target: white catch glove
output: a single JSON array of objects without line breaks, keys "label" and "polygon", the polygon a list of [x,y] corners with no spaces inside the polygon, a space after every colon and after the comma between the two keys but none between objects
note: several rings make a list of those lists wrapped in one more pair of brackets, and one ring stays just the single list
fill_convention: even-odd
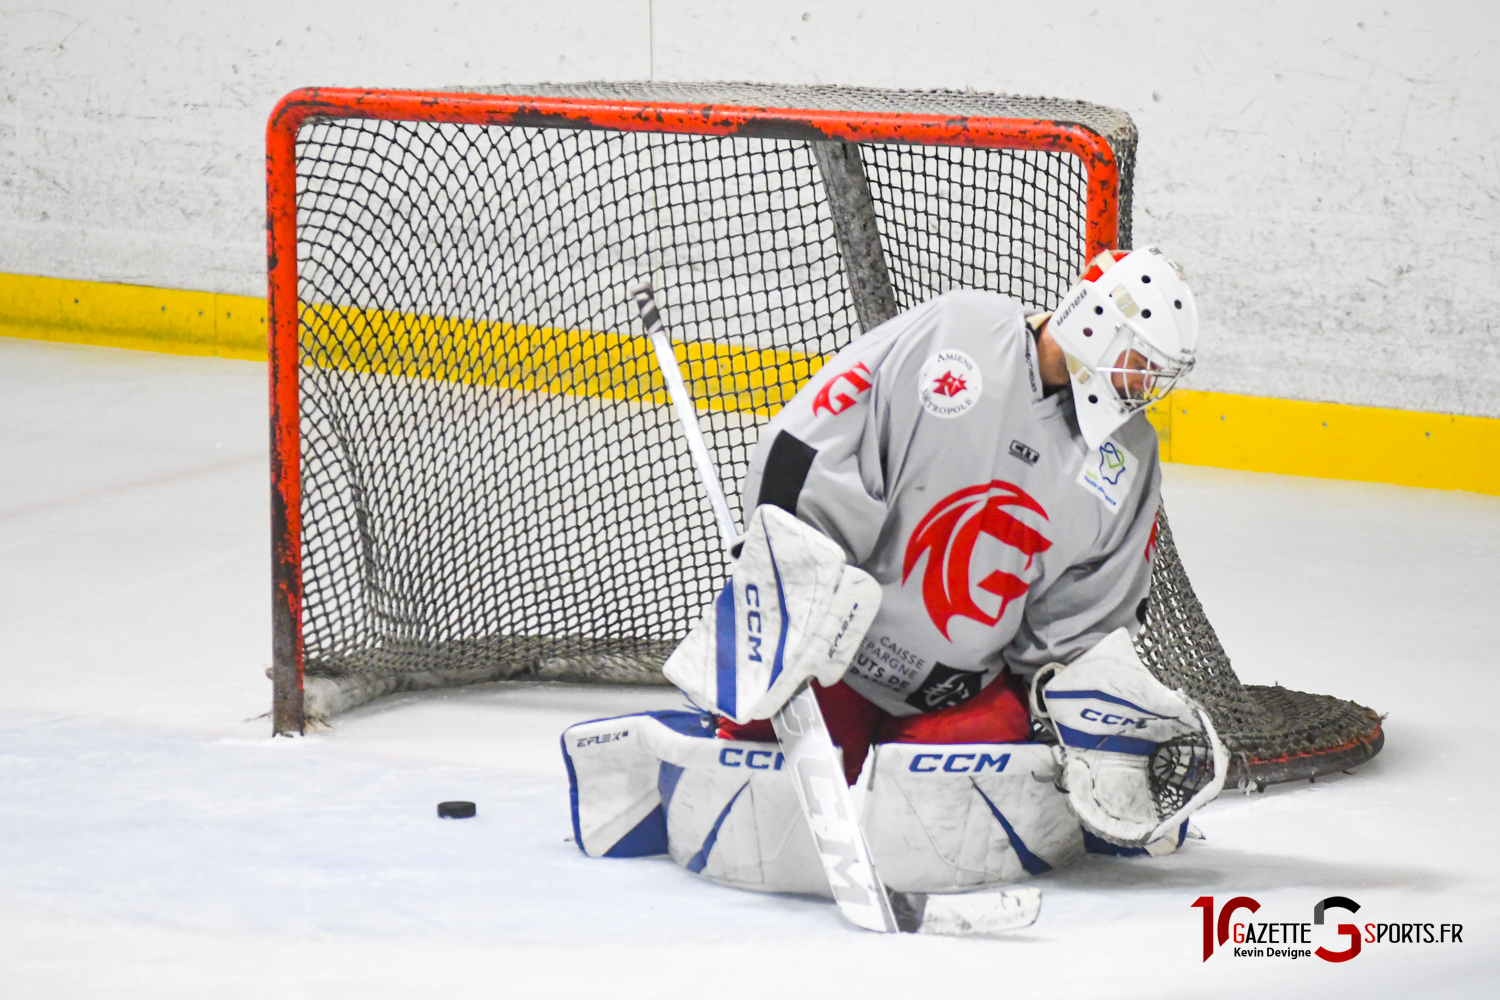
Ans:
[{"label": "white catch glove", "polygon": [[1044,668],[1033,680],[1033,714],[1047,719],[1058,736],[1063,762],[1063,783],[1080,821],[1097,836],[1120,846],[1139,847],[1175,831],[1191,813],[1214,798],[1223,787],[1229,759],[1206,712],[1182,691],[1167,689],[1141,662],[1125,629],[1118,629],[1069,665]]},{"label": "white catch glove", "polygon": [[842,549],[827,537],[776,506],[762,505],[754,511],[729,583],[666,662],[664,672],[696,705],[742,723],[771,717],[810,677],[830,686],[842,677],[882,601],[879,584],[866,572],[846,564]]}]

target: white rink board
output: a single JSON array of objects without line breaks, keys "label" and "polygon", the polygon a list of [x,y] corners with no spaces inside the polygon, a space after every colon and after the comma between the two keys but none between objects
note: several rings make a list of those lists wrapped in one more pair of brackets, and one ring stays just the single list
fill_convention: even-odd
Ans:
[{"label": "white rink board", "polygon": [[[663,996],[710,991],[717,997],[1099,996],[1104,997],[1485,997],[1500,974],[1500,882],[1490,758],[1496,742],[1493,613],[1500,572],[1500,499],[1462,494],[1167,466],[1166,498],[1182,558],[1242,678],[1352,697],[1389,714],[1385,752],[1351,776],[1222,798],[1198,815],[1207,841],[1155,862],[1095,859],[1045,879],[1041,920],[1004,941],[877,937],[847,929],[827,902],[735,892],[701,882],[662,860],[586,860],[572,844],[558,734],[570,722],[677,702],[672,691],[505,684],[388,700],[341,717],[332,731],[287,741],[267,736],[269,613],[263,368],[254,364],[0,341],[0,770],[0,995],[10,998],[336,997]],[[1357,899],[1364,919],[1464,923],[1464,945],[1372,946],[1349,964],[1201,956],[1197,896],[1253,895],[1268,920],[1307,921],[1314,902],[1335,893]],[[475,821],[438,821],[434,804],[451,797],[478,801]]]},{"label": "white rink board", "polygon": [[1018,0],[850,0],[730,2],[723,0],[454,0],[435,6],[388,0],[270,0],[250,5],[55,0],[0,8],[0,271],[255,295],[265,295],[264,126],[277,99],[297,86],[357,86],[417,89],[539,81],[708,80],[960,89],[1083,99],[1129,111],[1141,129],[1134,233],[1138,244],[1159,243],[1184,263],[1195,282],[1207,335],[1190,388],[1500,417],[1500,358],[1491,347],[1500,291],[1494,279],[1500,115],[1500,14],[1487,0],[1207,4],[1194,0],[1149,0],[1127,4]]}]

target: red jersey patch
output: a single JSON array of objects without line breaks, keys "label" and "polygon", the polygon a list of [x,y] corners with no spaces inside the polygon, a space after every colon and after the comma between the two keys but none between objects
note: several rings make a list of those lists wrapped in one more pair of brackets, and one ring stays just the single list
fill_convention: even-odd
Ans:
[{"label": "red jersey patch", "polygon": [[836,416],[857,404],[859,395],[871,388],[869,369],[862,361],[849,370],[836,375],[815,395],[811,411],[815,416],[822,410]]},{"label": "red jersey patch", "polygon": [[968,387],[965,379],[955,375],[950,371],[944,373],[940,378],[936,379],[932,391],[941,395],[954,396]]},{"label": "red jersey patch", "polygon": [[951,618],[963,617],[991,627],[1003,617],[1010,602],[1026,593],[1030,584],[1013,573],[995,569],[976,585],[981,589],[1000,598],[1000,609],[992,616],[979,607],[972,594],[970,575],[973,552],[981,534],[994,538],[1026,557],[1024,569],[1031,568],[1034,556],[1051,548],[1051,541],[1007,512],[1006,507],[1020,507],[1047,518],[1044,508],[1018,486],[996,479],[986,484],[961,489],[938,502],[920,521],[908,540],[903,562],[903,586],[924,554],[928,557],[922,580],[923,602],[931,620],[946,639]]}]

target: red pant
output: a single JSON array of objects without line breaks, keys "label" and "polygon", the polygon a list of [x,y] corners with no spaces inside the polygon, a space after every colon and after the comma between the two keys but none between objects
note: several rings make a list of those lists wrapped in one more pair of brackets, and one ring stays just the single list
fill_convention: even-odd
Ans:
[{"label": "red pant", "polygon": [[[1030,719],[1021,682],[1005,673],[973,698],[954,707],[908,717],[893,716],[868,701],[842,682],[826,688],[813,681],[812,687],[823,712],[833,743],[843,749],[846,778],[851,785],[858,777],[871,744],[893,742],[943,744],[1015,742],[1030,738]],[[719,738],[774,743],[775,735],[770,720],[758,720],[742,725],[721,717],[717,732]]]}]

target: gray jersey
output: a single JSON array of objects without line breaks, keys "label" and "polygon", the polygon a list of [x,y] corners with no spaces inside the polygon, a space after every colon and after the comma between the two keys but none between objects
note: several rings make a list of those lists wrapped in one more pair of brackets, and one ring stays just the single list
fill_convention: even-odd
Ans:
[{"label": "gray jersey", "polygon": [[1068,393],[1045,396],[1023,306],[997,293],[960,291],[945,294],[872,330],[833,357],[765,427],[744,484],[744,497],[781,506],[826,534],[883,586],[883,604],[844,681],[892,715],[910,715],[953,705],[973,697],[1006,667],[1023,676],[1052,661],[1068,662],[1122,625],[1135,633],[1148,591],[1160,477],[1155,432],[1139,414],[1098,448],[1089,448],[1079,433]]}]

